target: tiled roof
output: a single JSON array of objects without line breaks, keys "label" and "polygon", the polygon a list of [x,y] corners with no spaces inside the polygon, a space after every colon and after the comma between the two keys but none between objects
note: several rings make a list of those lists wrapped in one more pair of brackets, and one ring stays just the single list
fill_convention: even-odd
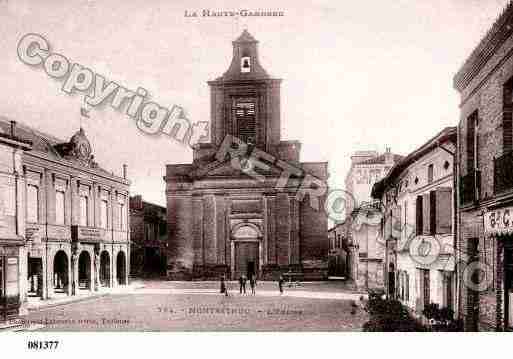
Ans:
[{"label": "tiled roof", "polygon": [[414,151],[409,154],[400,161],[395,164],[386,176],[376,183],[373,186],[371,194],[372,197],[378,199],[382,196],[386,186],[393,182],[395,179],[403,170],[430,151],[436,148],[442,143],[446,141],[450,141],[456,144],[457,135],[456,131],[457,131],[456,127],[446,127],[438,133],[432,138]]},{"label": "tiled roof", "polygon": [[[61,157],[59,155],[52,146],[65,141],[63,141],[55,137],[38,131],[34,129],[23,123],[16,121],[16,136],[30,141],[34,144],[32,150],[35,151],[43,152],[55,157],[57,159]],[[0,115],[0,132],[5,133],[10,133],[10,119]]]},{"label": "tiled roof", "polygon": [[513,2],[510,1],[501,13],[497,19],[467,59],[463,65],[453,78],[453,85],[457,90],[462,91],[479,72],[498,49],[509,37],[513,35]]},{"label": "tiled roof", "polygon": [[[21,122],[16,121],[16,136],[18,137],[32,142],[32,152],[39,152],[49,157],[54,160],[70,162],[77,166],[82,167],[84,164],[69,158],[65,158],[56,150],[55,146],[61,144],[68,142],[46,133],[37,130]],[[0,116],[0,133],[10,133],[10,119],[4,116]],[[112,173],[100,167],[97,166],[92,169],[109,176],[113,175]]]},{"label": "tiled roof", "polygon": [[[371,164],[382,164],[386,163],[386,154],[382,154],[380,155],[375,157],[361,162],[357,163],[357,165],[366,164],[364,165]],[[395,154],[393,154],[393,162],[395,163],[399,161],[403,158],[403,156]]]}]

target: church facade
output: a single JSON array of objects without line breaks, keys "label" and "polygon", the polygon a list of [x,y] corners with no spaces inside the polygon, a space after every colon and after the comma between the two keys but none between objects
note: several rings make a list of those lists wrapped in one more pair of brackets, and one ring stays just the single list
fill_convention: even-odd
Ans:
[{"label": "church facade", "polygon": [[172,279],[211,279],[223,276],[234,279],[241,275],[255,275],[261,279],[275,279],[281,274],[296,274],[304,279],[322,279],[327,277],[327,258],[328,250],[327,217],[324,208],[326,193],[325,181],[328,175],[326,162],[300,162],[300,141],[281,141],[280,102],[280,79],[272,78],[262,67],[258,58],[258,42],[245,30],[233,43],[233,57],[230,67],[221,77],[209,82],[211,94],[211,121],[210,142],[196,144],[193,148],[193,162],[189,164],[175,164],[166,166],[166,189],[169,243],[167,275]]}]

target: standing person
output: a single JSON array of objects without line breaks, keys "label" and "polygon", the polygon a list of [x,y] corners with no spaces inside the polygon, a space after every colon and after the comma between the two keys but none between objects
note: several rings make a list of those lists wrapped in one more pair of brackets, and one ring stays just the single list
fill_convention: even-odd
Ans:
[{"label": "standing person", "polygon": [[281,296],[283,293],[283,287],[284,279],[282,275],[281,274],[278,281],[280,294]]},{"label": "standing person", "polygon": [[243,278],[242,274],[240,274],[239,279],[240,292],[241,296],[243,292]]},{"label": "standing person", "polygon": [[241,296],[243,293],[245,296],[246,292],[246,279],[245,275],[241,274],[239,278],[240,290],[240,292]]},{"label": "standing person", "polygon": [[229,290],[227,282],[225,285],[225,296],[229,296]]},{"label": "standing person", "polygon": [[254,274],[250,276],[250,280],[251,294],[253,295],[257,294],[255,292],[256,281],[256,277]]},{"label": "standing person", "polygon": [[220,288],[220,292],[221,294],[226,293],[226,286],[224,278],[224,276],[221,276]]}]

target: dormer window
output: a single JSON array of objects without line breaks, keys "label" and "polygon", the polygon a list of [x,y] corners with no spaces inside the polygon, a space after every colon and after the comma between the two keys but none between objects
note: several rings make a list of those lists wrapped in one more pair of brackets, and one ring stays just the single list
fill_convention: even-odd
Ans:
[{"label": "dormer window", "polygon": [[241,58],[241,72],[243,73],[247,73],[251,71],[251,59],[249,56],[245,56]]}]

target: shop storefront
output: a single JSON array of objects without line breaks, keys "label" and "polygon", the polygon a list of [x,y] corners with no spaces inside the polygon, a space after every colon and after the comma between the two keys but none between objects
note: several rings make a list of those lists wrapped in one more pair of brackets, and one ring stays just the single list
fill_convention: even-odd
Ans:
[{"label": "shop storefront", "polygon": [[17,246],[5,245],[0,245],[0,321],[5,321],[18,315],[20,306],[20,266],[19,249]]},{"label": "shop storefront", "polygon": [[509,331],[513,331],[513,207],[496,208],[485,213],[484,220],[485,236],[495,238],[496,248],[495,254],[496,258],[494,265],[496,266],[494,275],[497,292],[496,312],[497,314],[497,328]]}]

